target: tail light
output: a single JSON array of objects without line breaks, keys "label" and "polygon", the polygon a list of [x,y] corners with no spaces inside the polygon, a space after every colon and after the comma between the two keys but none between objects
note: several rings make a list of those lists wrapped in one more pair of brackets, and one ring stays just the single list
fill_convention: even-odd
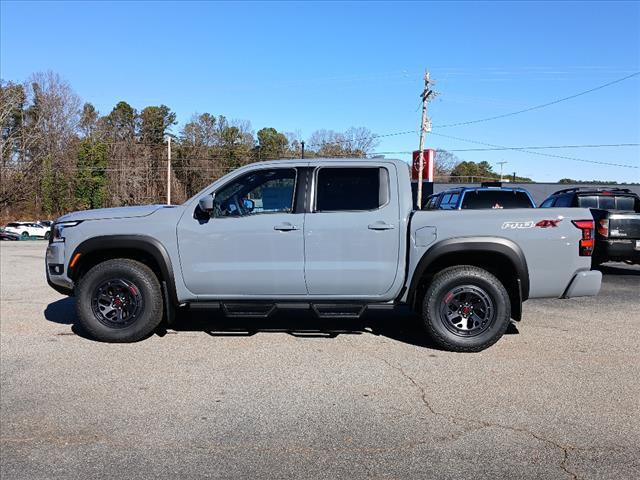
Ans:
[{"label": "tail light", "polygon": [[598,223],[598,232],[601,236],[606,237],[608,237],[609,233],[609,220],[607,219],[600,219]]},{"label": "tail light", "polygon": [[594,248],[594,234],[595,224],[594,220],[575,220],[571,222],[578,228],[582,231],[582,238],[579,242],[579,256],[591,256],[593,252]]}]

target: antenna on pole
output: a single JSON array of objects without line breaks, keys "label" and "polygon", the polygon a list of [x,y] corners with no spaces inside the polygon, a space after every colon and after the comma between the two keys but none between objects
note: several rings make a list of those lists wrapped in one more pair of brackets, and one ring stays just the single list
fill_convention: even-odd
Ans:
[{"label": "antenna on pole", "polygon": [[419,146],[418,180],[417,193],[417,208],[422,209],[423,174],[424,164],[424,144],[425,134],[431,131],[431,123],[427,115],[427,103],[438,95],[431,87],[436,83],[430,80],[430,73],[426,69],[424,77],[424,88],[421,94],[422,102],[422,113]]}]

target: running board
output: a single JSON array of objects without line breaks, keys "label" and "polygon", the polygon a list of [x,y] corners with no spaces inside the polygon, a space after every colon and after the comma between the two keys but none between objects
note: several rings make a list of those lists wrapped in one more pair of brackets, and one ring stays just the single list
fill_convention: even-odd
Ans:
[{"label": "running board", "polygon": [[285,302],[233,301],[227,302],[219,301],[190,302],[189,309],[198,311],[205,310],[222,310],[227,317],[234,318],[267,318],[277,311],[313,311],[318,318],[325,319],[359,319],[366,310],[391,310],[397,307],[397,304],[387,303],[337,303]]}]

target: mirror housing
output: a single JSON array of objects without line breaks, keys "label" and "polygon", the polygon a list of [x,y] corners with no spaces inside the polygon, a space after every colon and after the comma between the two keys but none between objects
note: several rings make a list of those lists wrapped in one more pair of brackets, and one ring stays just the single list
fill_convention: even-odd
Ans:
[{"label": "mirror housing", "polygon": [[214,210],[214,205],[215,193],[211,193],[213,194],[205,195],[206,196],[200,198],[199,201],[199,205],[200,209],[204,212],[210,213]]},{"label": "mirror housing", "polygon": [[254,210],[255,206],[255,202],[252,200],[248,199],[244,199],[243,201],[243,205],[246,211],[251,212]]}]

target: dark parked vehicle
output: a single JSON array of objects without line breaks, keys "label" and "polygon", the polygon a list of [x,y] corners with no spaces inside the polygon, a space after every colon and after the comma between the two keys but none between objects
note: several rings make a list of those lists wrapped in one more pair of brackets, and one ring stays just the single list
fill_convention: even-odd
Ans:
[{"label": "dark parked vehicle", "polygon": [[501,182],[484,182],[481,187],[458,187],[449,189],[432,195],[427,198],[424,209],[431,210],[501,209],[526,208],[535,208],[535,203],[527,190],[519,187],[503,187]]},{"label": "dark parked vehicle", "polygon": [[2,240],[15,241],[20,239],[20,237],[18,234],[2,230],[0,232],[0,240]]},{"label": "dark parked vehicle", "polygon": [[616,188],[599,188],[584,187],[566,189],[555,192],[540,205],[541,208],[554,207],[571,207],[590,208],[596,224],[596,240],[594,253],[592,258],[594,266],[607,261],[623,261],[629,263],[640,264],[640,197],[628,189]]}]

